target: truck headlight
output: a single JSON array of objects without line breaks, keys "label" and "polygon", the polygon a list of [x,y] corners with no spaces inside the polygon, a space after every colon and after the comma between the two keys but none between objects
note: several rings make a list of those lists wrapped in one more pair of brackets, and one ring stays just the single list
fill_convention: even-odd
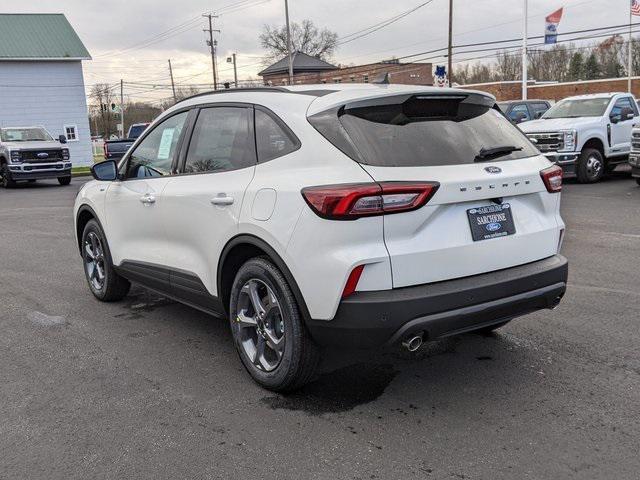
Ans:
[{"label": "truck headlight", "polygon": [[561,132],[563,135],[563,147],[560,151],[572,152],[575,151],[577,143],[577,134],[576,130],[565,130]]},{"label": "truck headlight", "polygon": [[63,149],[62,150],[62,156],[63,160],[69,160],[70,158],[70,156],[69,149],[65,149],[67,148]]},{"label": "truck headlight", "polygon": [[12,151],[11,154],[11,163],[20,163],[22,160],[21,152],[19,151]]}]

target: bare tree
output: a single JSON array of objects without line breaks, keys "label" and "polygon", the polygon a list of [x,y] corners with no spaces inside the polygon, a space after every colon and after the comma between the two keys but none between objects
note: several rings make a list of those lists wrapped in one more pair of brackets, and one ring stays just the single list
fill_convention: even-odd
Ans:
[{"label": "bare tree", "polygon": [[[336,51],[338,44],[338,35],[326,28],[319,30],[311,20],[303,20],[300,24],[295,22],[291,24],[291,39],[293,52],[298,51],[326,60],[330,58]],[[260,42],[262,47],[267,50],[267,54],[264,59],[266,64],[280,59],[288,54],[286,26],[276,26],[264,25],[263,30],[259,37]]]},{"label": "bare tree", "polygon": [[92,87],[90,96],[94,102],[99,113],[98,118],[96,122],[98,131],[96,133],[100,132],[104,138],[109,138],[110,135],[116,131],[115,124],[115,117],[112,108],[112,104],[114,104],[114,96],[110,85],[105,83],[99,83],[101,84],[96,84]]},{"label": "bare tree", "polygon": [[505,81],[510,81],[517,80],[521,78],[522,63],[520,55],[515,55],[504,50],[497,53],[496,67],[496,71],[495,73],[498,80]]}]

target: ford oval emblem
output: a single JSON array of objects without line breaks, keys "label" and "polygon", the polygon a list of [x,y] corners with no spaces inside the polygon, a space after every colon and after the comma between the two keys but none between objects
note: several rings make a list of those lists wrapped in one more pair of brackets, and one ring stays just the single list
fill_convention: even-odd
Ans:
[{"label": "ford oval emblem", "polygon": [[490,223],[485,226],[486,230],[490,232],[495,232],[501,229],[502,227],[500,223]]},{"label": "ford oval emblem", "polygon": [[45,152],[41,152],[37,154],[37,157],[42,159],[50,157],[49,156],[49,154]]},{"label": "ford oval emblem", "polygon": [[485,171],[491,174],[497,174],[502,172],[502,169],[498,167],[494,166],[489,166],[485,168]]}]

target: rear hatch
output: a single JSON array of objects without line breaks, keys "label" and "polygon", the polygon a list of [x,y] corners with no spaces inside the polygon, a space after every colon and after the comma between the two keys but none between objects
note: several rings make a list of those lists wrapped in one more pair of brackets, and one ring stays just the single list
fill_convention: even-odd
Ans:
[{"label": "rear hatch", "polygon": [[350,102],[310,116],[309,121],[330,141],[362,166],[375,182],[438,182],[438,190],[425,206],[413,211],[384,215],[384,239],[391,259],[394,288],[429,283],[494,271],[543,259],[557,253],[562,222],[558,214],[559,196],[548,192],[539,172],[551,165],[525,137],[495,108],[493,98],[479,94],[448,91],[444,94],[431,93],[391,95]]}]

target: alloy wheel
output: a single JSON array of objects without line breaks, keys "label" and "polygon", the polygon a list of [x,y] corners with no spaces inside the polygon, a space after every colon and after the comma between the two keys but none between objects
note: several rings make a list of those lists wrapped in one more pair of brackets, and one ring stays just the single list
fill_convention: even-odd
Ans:
[{"label": "alloy wheel", "polygon": [[260,370],[270,372],[278,367],[284,354],[285,340],[284,320],[279,302],[272,289],[259,279],[251,279],[245,283],[240,291],[238,299],[238,305],[234,331],[244,353],[254,366]]},{"label": "alloy wheel", "polygon": [[104,249],[101,241],[99,237],[95,232],[92,231],[87,234],[84,244],[85,270],[89,281],[94,289],[98,291],[102,290],[105,284],[106,277],[105,268],[105,262]]}]

